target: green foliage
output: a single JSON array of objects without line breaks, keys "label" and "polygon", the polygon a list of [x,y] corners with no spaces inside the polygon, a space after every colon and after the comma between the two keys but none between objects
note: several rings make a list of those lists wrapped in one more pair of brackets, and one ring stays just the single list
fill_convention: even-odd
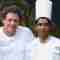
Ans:
[{"label": "green foliage", "polygon": [[[16,0],[16,5],[20,8],[21,8],[23,12],[23,16],[27,17],[24,19],[26,20],[21,21],[25,24],[21,24],[31,28],[32,26],[33,16],[32,11],[33,7],[32,7],[24,0]],[[25,22],[24,23],[24,21],[25,21]]]}]

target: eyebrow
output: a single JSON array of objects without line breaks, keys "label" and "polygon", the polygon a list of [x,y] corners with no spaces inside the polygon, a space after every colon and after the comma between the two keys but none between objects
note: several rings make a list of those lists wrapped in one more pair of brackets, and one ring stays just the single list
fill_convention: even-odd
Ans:
[{"label": "eyebrow", "polygon": [[49,25],[49,23],[37,23],[37,25],[43,25],[41,24]]},{"label": "eyebrow", "polygon": [[[36,24],[43,24],[39,22],[39,23]],[[48,23],[43,23],[46,24],[50,24]]]}]

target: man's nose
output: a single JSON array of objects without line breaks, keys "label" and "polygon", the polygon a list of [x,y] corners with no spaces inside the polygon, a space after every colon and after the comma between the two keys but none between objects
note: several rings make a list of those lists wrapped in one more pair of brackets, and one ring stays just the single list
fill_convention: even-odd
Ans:
[{"label": "man's nose", "polygon": [[16,23],[13,21],[11,21],[12,26],[14,24]]}]

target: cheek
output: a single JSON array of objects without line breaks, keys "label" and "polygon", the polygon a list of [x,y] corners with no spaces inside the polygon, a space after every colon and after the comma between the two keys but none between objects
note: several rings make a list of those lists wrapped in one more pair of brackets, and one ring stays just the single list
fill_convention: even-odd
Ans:
[{"label": "cheek", "polygon": [[10,23],[11,22],[5,21],[3,23],[5,27],[9,27]]},{"label": "cheek", "polygon": [[9,25],[10,23],[7,21],[5,21],[5,25]]},{"label": "cheek", "polygon": [[39,25],[37,28],[36,26],[36,30],[38,33],[41,32],[42,29],[41,29]]},{"label": "cheek", "polygon": [[40,32],[49,32],[49,28],[48,27],[40,28],[42,27],[37,27],[37,31]]},{"label": "cheek", "polygon": [[35,28],[37,32],[38,31],[40,30],[40,26],[38,26]]},{"label": "cheek", "polygon": [[44,30],[47,32],[49,32],[50,29],[48,28],[50,27],[46,27]]}]

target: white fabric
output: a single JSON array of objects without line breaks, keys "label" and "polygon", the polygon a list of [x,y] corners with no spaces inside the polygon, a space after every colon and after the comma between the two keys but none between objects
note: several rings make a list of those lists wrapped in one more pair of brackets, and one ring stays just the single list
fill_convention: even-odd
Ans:
[{"label": "white fabric", "polygon": [[[45,43],[41,43],[39,39],[40,38],[36,38],[34,39],[33,48],[33,55],[32,60],[60,60],[60,54],[59,56],[60,52],[60,49],[59,51],[60,47],[60,40],[58,38],[51,36],[48,37],[48,42]],[[56,54],[57,54],[57,55],[56,56]]]},{"label": "white fabric", "polygon": [[3,27],[0,28],[0,60],[31,60],[31,49],[32,37],[32,33],[28,28],[24,27],[20,27],[22,26],[18,27],[16,31],[16,35],[12,37],[8,37],[3,31]]},{"label": "white fabric", "polygon": [[35,19],[39,18],[40,17],[46,17],[51,18],[51,12],[52,6],[52,2],[48,0],[36,0],[36,8],[35,6],[36,12],[36,18]]},{"label": "white fabric", "polygon": [[52,2],[49,0],[48,1],[48,17],[51,19],[52,7]]}]

